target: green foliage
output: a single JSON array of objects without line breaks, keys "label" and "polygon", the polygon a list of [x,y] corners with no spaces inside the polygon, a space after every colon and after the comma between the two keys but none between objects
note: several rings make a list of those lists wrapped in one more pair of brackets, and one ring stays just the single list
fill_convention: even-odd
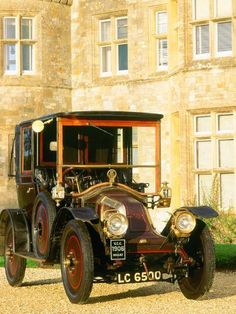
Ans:
[{"label": "green foliage", "polygon": [[[38,263],[31,260],[27,260],[27,267],[31,268],[35,268],[38,267]],[[3,257],[0,257],[0,267],[3,267],[4,265],[4,261]]]},{"label": "green foliage", "polygon": [[229,244],[236,244],[236,213],[230,210],[226,211],[218,210],[219,215],[217,218],[211,219],[206,219],[205,221],[211,230],[212,234],[213,234],[214,240],[216,243]]},{"label": "green foliage", "polygon": [[[209,219],[204,220],[211,230],[213,236],[216,243],[228,244],[232,244],[232,243],[236,244],[236,210],[230,208],[226,210],[221,209],[220,204],[220,185],[219,176],[216,174],[213,179],[211,187],[209,191],[202,189],[202,204],[200,205],[205,205],[209,206],[218,212],[219,216],[217,218]],[[187,202],[189,205],[196,206],[197,204],[196,198],[192,201]]]},{"label": "green foliage", "polygon": [[232,244],[217,244],[215,245],[216,259],[216,265],[219,270],[219,268],[230,269],[235,269],[236,267],[236,245]]}]

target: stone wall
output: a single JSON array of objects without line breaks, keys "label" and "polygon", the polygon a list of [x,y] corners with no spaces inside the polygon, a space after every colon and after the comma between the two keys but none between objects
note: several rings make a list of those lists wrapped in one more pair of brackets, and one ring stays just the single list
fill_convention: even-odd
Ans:
[{"label": "stone wall", "polygon": [[[162,123],[162,179],[170,182],[173,189],[173,205],[178,206],[194,199],[196,193],[194,177],[193,142],[193,114],[208,112],[212,110],[217,112],[235,108],[236,86],[235,81],[236,59],[232,57],[194,61],[192,47],[191,1],[183,0],[155,1],[151,0],[135,1],[137,0],[104,1],[90,0],[92,1],[75,0],[72,9],[72,28],[73,32],[72,51],[72,110],[90,109],[97,110],[123,110],[155,112],[165,114]],[[99,20],[122,15],[128,15],[128,36],[129,66],[128,75],[120,76],[100,77],[99,72]],[[153,65],[154,54],[153,33],[153,12],[159,8],[167,8],[169,20],[168,32],[169,48],[168,53],[169,67],[167,72],[157,72]]]},{"label": "stone wall", "polygon": [[[8,75],[4,74],[4,64],[3,55],[0,53],[0,108],[1,112],[0,121],[0,208],[8,206],[17,206],[16,199],[14,178],[8,179],[8,164],[10,153],[10,148],[15,125],[21,121],[58,111],[67,111],[71,110],[71,43],[70,20],[70,6],[60,5],[57,1],[51,2],[35,0],[0,0],[0,33],[2,34],[3,16],[31,16],[34,18],[35,34],[35,70],[32,75]],[[4,42],[1,34],[0,49],[3,51]],[[60,1],[68,4],[71,1]]]}]

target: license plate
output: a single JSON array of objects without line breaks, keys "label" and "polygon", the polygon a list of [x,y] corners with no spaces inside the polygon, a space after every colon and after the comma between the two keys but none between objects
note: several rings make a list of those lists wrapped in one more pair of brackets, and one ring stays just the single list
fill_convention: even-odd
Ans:
[{"label": "license plate", "polygon": [[149,282],[152,281],[159,281],[162,279],[162,275],[161,271],[151,271],[147,272],[143,271],[145,272],[134,272],[118,273],[117,276],[117,283],[121,284],[128,283]]},{"label": "license plate", "polygon": [[111,260],[125,260],[126,258],[126,244],[125,239],[121,239],[117,240],[110,240],[110,254]]}]

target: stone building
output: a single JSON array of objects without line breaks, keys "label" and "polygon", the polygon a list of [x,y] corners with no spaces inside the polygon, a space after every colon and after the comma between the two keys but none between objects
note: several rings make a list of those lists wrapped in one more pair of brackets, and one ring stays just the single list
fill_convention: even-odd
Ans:
[{"label": "stone building", "polygon": [[52,2],[33,0],[0,0],[0,108],[1,112],[0,121],[0,207],[9,206],[15,206],[16,200],[15,186],[13,178],[8,178],[8,163],[12,138],[14,131],[14,126],[21,121],[50,112],[57,111],[65,111],[71,109],[71,43],[70,20],[70,7]]},{"label": "stone building", "polygon": [[[14,204],[14,187],[7,177],[7,163],[10,138],[14,124],[23,119],[54,111],[75,110],[122,110],[156,112],[165,114],[162,123],[162,180],[169,181],[173,189],[173,205],[178,206],[188,202],[203,202],[205,197],[210,191],[214,180],[221,206],[225,208],[236,205],[235,186],[236,156],[236,66],[236,43],[234,30],[236,26],[236,3],[232,0],[113,0],[106,1],[86,0],[1,0],[0,7],[0,42],[1,48],[0,63],[0,107],[3,112],[0,119],[0,206],[6,206],[10,198]],[[11,191],[8,198],[5,197],[6,191]]]}]

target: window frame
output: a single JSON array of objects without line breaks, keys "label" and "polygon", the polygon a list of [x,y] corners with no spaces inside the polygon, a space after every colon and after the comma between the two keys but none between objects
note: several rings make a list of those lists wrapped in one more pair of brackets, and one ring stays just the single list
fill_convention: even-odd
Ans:
[{"label": "window frame", "polygon": [[[124,75],[128,74],[128,43],[118,43],[116,46],[116,59],[117,63],[116,67],[117,67],[116,69],[118,70],[116,70],[118,75]],[[121,46],[122,45],[127,45],[127,70],[119,70],[119,46]]]},{"label": "window frame", "polygon": [[[118,16],[120,17],[116,17],[115,20],[115,40],[119,41],[128,40],[128,16]],[[127,20],[127,37],[122,38],[118,38],[118,23],[116,23],[120,20],[122,20],[125,19]]]},{"label": "window frame", "polygon": [[[223,57],[232,56],[233,54],[233,24],[231,19],[227,20],[221,20],[216,22],[215,25],[215,53],[217,57]],[[230,23],[231,25],[231,50],[223,51],[218,51],[218,26],[219,24],[223,24],[226,23]]]},{"label": "window frame", "polygon": [[[156,10],[154,14],[155,22],[155,26],[154,30],[155,34],[155,67],[157,72],[168,71],[169,61],[169,50],[168,52],[169,47],[168,36],[168,11],[163,9],[159,10]],[[160,42],[166,40],[167,44],[167,63],[166,65],[162,64],[161,65],[159,64],[161,55],[161,51],[163,51],[163,49],[160,49]],[[163,32],[159,33],[158,30],[158,15],[165,13],[166,13],[166,25],[167,23],[166,29],[166,33]]]},{"label": "window frame", "polygon": [[[218,7],[217,5],[219,0],[214,0],[214,5],[213,3],[214,7],[214,16],[217,18],[223,18],[228,16],[230,15],[219,15],[218,12]],[[233,11],[233,6],[232,0],[230,0],[231,2],[231,10]],[[233,12],[232,12],[231,11],[231,15],[233,15]]]},{"label": "window frame", "polygon": [[[99,52],[98,51],[99,57],[99,77],[104,78],[115,76],[123,75],[127,75],[128,73],[129,62],[128,61],[128,47],[129,49],[128,40],[128,16],[123,14],[118,16],[112,15],[106,18],[102,18],[98,20],[99,26],[98,42],[97,44]],[[127,45],[127,70],[119,70],[119,45]],[[118,25],[117,21],[121,20],[126,18],[127,22],[127,37],[123,38],[118,38]],[[103,56],[102,49],[105,47],[110,47],[110,57],[109,66],[110,70],[105,72],[103,70]],[[110,30],[110,40],[102,41],[102,23],[109,21],[111,29]]]},{"label": "window frame", "polygon": [[[100,46],[99,52],[100,56],[100,76],[103,77],[107,77],[112,75],[112,51],[111,53],[112,48],[111,45],[107,44],[108,45],[104,45]],[[103,48],[107,48],[105,47],[109,47],[111,48],[110,52],[109,65],[110,70],[108,71],[103,71]]]},{"label": "window frame", "polygon": [[[36,51],[35,53],[37,40],[35,38],[35,17],[23,15],[11,16],[6,15],[2,18],[3,34],[2,40],[3,50],[3,74],[9,76],[15,76],[34,75],[36,71]],[[16,70],[7,70],[7,45],[11,45],[15,45],[16,49]],[[15,38],[11,39],[5,38],[5,30],[6,32],[5,24],[5,20],[9,18],[15,19]],[[30,46],[31,53],[29,54],[29,58],[30,70],[24,70],[23,49],[24,44]],[[29,38],[22,38],[22,21],[29,20],[31,21],[31,27],[30,34]]]},{"label": "window frame", "polygon": [[[211,47],[210,46],[211,42],[210,41],[210,23],[200,23],[202,24],[198,24],[194,25],[193,30],[193,55],[195,60],[208,59],[210,56]],[[197,27],[200,27],[205,26],[208,25],[208,39],[209,49],[208,53],[202,53],[197,54]],[[202,43],[201,45],[201,51],[202,49]]]},{"label": "window frame", "polygon": [[[198,114],[193,114],[193,172],[195,179],[195,189],[197,200],[199,205],[203,195],[199,192],[200,186],[200,175],[207,175],[211,176],[211,182],[210,190],[213,186],[212,185],[215,179],[219,182],[219,203],[222,208],[226,208],[223,203],[226,200],[222,194],[221,177],[222,174],[234,174],[234,181],[236,184],[236,161],[233,156],[233,165],[228,166],[220,165],[220,141],[233,140],[233,146],[234,156],[236,156],[236,112],[232,110],[227,112],[215,112],[211,111],[206,113]],[[211,168],[198,168],[198,164],[197,143],[200,141],[211,141]],[[232,129],[226,131],[218,132],[219,124],[219,116],[223,115],[233,115]],[[197,117],[210,117],[211,119],[210,123],[211,127],[209,132],[197,132]],[[233,201],[236,208],[236,197]]]}]

